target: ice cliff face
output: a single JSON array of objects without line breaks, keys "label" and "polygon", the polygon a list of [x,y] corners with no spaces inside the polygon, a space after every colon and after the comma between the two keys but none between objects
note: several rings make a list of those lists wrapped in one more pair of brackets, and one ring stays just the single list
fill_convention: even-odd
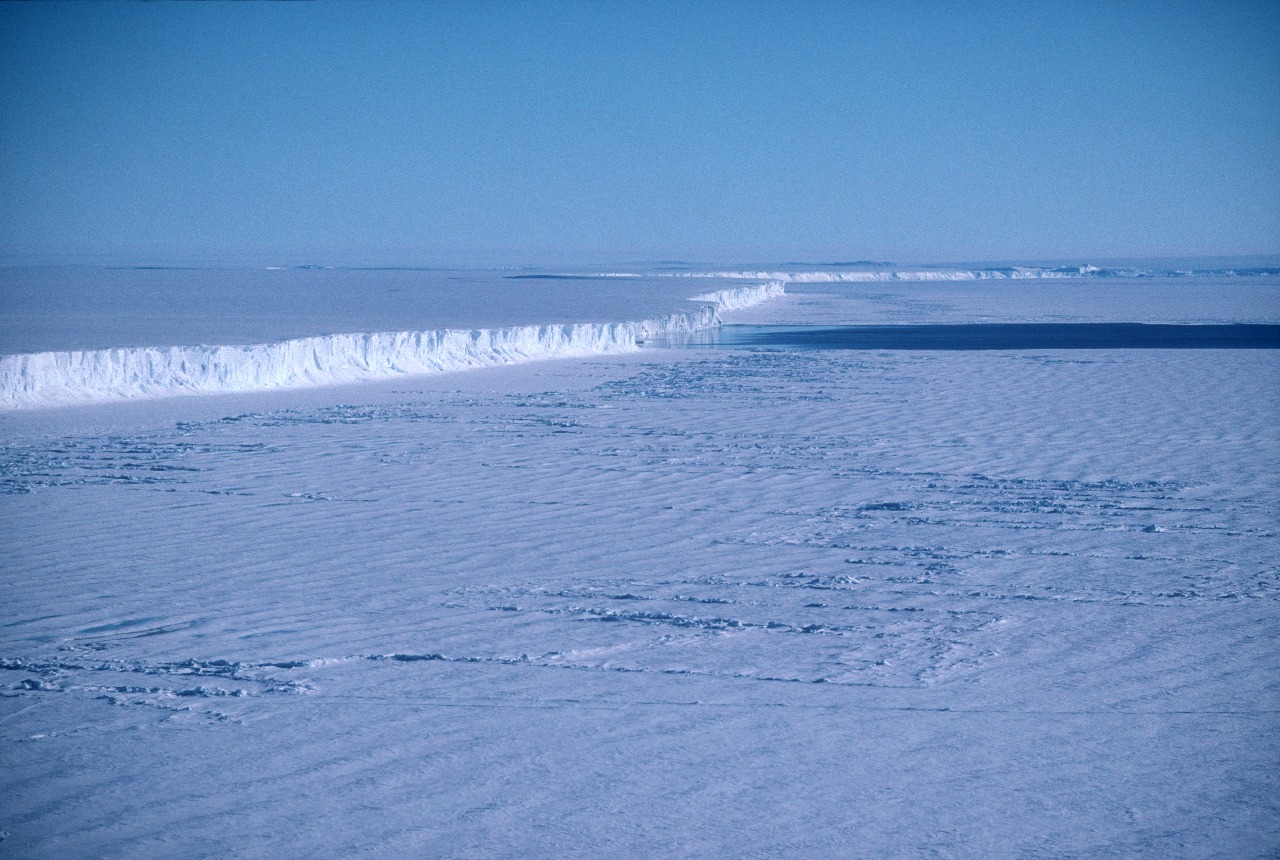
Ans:
[{"label": "ice cliff face", "polygon": [[711,302],[721,311],[732,311],[746,308],[784,295],[784,286],[782,282],[775,281],[764,285],[726,289],[692,297],[691,301]]},{"label": "ice cliff face", "polygon": [[38,407],[107,400],[301,387],[378,379],[403,374],[421,374],[515,363],[522,361],[624,351],[635,348],[636,325],[526,326],[491,330],[340,334],[303,338],[270,344],[239,346],[144,347],[15,355],[0,358],[0,408]]},{"label": "ice cliff face", "polygon": [[0,356],[0,410],[39,408],[115,400],[295,388],[383,379],[403,375],[437,373],[542,360],[636,351],[644,340],[658,336],[698,331],[719,325],[718,310],[745,307],[781,294],[781,284],[724,291],[695,299],[714,303],[694,311],[638,322],[522,326],[492,329],[359,333],[317,336],[259,345],[131,347]]}]

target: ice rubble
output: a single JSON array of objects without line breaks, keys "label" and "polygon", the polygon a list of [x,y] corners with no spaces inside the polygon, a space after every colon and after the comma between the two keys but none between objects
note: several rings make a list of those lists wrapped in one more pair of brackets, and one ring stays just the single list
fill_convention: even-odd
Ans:
[{"label": "ice rubble", "polygon": [[692,299],[712,303],[696,310],[638,322],[532,325],[490,329],[356,333],[316,336],[258,345],[139,347],[37,353],[0,356],[0,410],[39,408],[113,400],[304,387],[372,380],[404,374],[424,374],[543,360],[635,351],[646,338],[708,329],[720,324],[719,311],[741,309],[783,294],[781,283],[720,291]]}]

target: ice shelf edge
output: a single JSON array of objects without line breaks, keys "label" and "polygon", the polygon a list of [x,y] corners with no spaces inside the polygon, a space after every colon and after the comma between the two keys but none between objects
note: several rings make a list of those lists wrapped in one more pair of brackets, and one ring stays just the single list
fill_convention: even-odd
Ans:
[{"label": "ice shelf edge", "polygon": [[486,329],[354,333],[306,337],[259,345],[136,347],[50,352],[0,356],[0,412],[115,401],[191,395],[236,393],[322,386],[549,360],[636,351],[646,338],[708,329],[720,325],[719,311],[745,308],[783,294],[781,283],[719,291],[691,299],[712,303],[696,310],[638,322],[531,325]]}]

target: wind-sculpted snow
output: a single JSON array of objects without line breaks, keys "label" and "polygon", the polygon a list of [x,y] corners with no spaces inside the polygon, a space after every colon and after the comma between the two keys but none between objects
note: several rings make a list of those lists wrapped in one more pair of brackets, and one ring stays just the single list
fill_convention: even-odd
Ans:
[{"label": "wind-sculpted snow", "polygon": [[642,322],[531,326],[465,331],[455,330],[325,335],[258,345],[140,347],[23,354],[0,357],[0,409],[38,408],[111,400],[293,388],[374,380],[403,375],[436,373],[543,360],[635,351],[646,338],[707,329],[720,324],[716,309],[710,307]]},{"label": "wind-sculpted snow", "polygon": [[[770,857],[1271,857],[1280,841],[1276,770],[1280,534],[1280,409],[1276,350],[1038,352],[657,351],[420,380],[413,384],[134,410],[7,416],[0,454],[0,593],[5,597],[0,636],[0,826],[4,858],[226,856],[492,856],[563,857],[664,855]],[[993,310],[1013,291],[983,290]]]}]

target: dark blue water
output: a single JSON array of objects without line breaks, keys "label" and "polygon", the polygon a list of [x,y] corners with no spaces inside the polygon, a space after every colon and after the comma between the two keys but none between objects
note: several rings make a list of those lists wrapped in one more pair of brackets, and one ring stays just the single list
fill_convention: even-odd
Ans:
[{"label": "dark blue water", "polygon": [[1005,323],[985,324],[841,326],[837,327],[728,325],[711,332],[650,345],[689,348],[742,348],[761,347],[803,349],[895,350],[1036,350],[1059,349],[1280,349],[1280,325],[1249,324],[1189,325],[1118,323]]}]

